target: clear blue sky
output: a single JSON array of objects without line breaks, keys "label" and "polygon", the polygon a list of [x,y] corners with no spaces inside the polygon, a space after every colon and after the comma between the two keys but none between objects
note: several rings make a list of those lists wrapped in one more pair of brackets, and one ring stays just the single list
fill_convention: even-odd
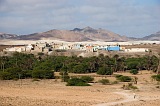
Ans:
[{"label": "clear blue sky", "polygon": [[77,27],[82,28],[89,26],[95,28],[101,28],[115,32],[121,35],[136,37],[141,37],[149,35],[158,31],[160,31],[160,0],[0,0],[0,32],[19,34],[28,34],[37,32],[41,32],[53,29],[72,29]]}]

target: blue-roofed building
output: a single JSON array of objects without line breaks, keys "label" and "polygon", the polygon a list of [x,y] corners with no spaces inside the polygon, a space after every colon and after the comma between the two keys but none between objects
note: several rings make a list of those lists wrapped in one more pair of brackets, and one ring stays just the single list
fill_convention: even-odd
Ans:
[{"label": "blue-roofed building", "polygon": [[108,46],[107,50],[110,51],[120,51],[120,46],[119,45],[117,46]]}]

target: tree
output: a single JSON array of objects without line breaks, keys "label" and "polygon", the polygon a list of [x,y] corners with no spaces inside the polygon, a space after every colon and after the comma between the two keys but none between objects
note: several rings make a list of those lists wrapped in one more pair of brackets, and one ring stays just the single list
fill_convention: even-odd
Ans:
[{"label": "tree", "polygon": [[83,63],[84,64],[79,64],[74,67],[73,70],[74,73],[87,73],[88,71],[88,65],[87,65]]},{"label": "tree", "polygon": [[101,66],[97,72],[97,74],[104,75],[112,75],[113,73],[111,67],[109,67],[103,66],[102,68]]},{"label": "tree", "polygon": [[0,79],[3,80],[8,80],[13,79],[11,77],[11,73],[7,72],[0,72]]},{"label": "tree", "polygon": [[0,59],[1,64],[1,68],[3,71],[3,73],[6,67],[5,66],[6,62],[7,64],[8,58],[7,56],[2,56]]},{"label": "tree", "polygon": [[117,61],[119,57],[119,54],[118,56],[117,54],[112,57],[115,59],[115,64],[114,62],[115,68],[114,72],[117,72]]},{"label": "tree", "polygon": [[9,73],[10,73],[10,79],[14,79],[17,78],[18,79],[20,74],[21,76],[22,74],[22,69],[17,67],[13,67],[15,68],[7,68],[5,71]]},{"label": "tree", "polygon": [[54,78],[54,74],[53,71],[45,70],[33,70],[32,72],[32,76],[33,78],[46,79],[50,79]]},{"label": "tree", "polygon": [[63,66],[61,69],[60,73],[62,81],[65,82],[67,82],[70,78],[68,75],[68,71],[67,73],[68,69],[68,67],[67,66]]}]

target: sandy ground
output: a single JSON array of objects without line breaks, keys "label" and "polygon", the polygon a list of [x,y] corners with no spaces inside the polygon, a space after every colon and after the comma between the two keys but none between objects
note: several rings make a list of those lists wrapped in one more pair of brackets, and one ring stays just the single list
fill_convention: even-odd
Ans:
[{"label": "sandy ground", "polygon": [[[156,82],[153,82],[149,77],[153,74],[151,73],[146,71],[141,74],[135,76],[139,77],[138,78],[138,84],[136,85],[139,89],[134,91],[132,90],[125,90],[121,89],[121,88],[124,83],[122,83],[111,85],[102,85],[98,83],[93,83],[92,86],[82,87],[73,87],[65,86],[65,83],[64,83],[59,80],[51,79],[53,80],[46,80],[34,81],[34,83],[31,79],[27,79],[16,81],[0,81],[0,106],[144,106],[142,105],[149,106],[160,106],[160,88],[156,88]],[[108,77],[108,79],[112,80],[116,80],[114,78]],[[125,75],[131,75],[127,73],[122,73]],[[134,98],[134,94],[132,93],[136,93],[136,98]]]},{"label": "sandy ground", "polygon": [[40,40],[14,40],[6,39],[4,40],[0,40],[0,45],[9,45],[7,44],[14,45],[18,45],[31,44],[35,44],[37,42],[41,42],[46,43],[44,42],[52,43],[50,42],[63,43],[68,43],[72,44],[76,43],[85,44],[92,44],[107,45],[118,45],[116,44],[123,45],[130,45],[134,44],[147,43],[153,43],[160,44],[160,41],[135,41],[121,42],[111,42],[97,41],[91,41],[77,42],[69,42],[58,40],[51,40],[47,39],[49,40],[44,39]]}]

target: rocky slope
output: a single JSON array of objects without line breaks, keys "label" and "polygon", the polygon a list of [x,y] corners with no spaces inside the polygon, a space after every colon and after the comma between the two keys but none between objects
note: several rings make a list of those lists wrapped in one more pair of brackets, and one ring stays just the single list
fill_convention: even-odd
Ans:
[{"label": "rocky slope", "polygon": [[142,38],[142,40],[151,40],[160,41],[160,31],[154,34],[152,34],[148,36]]},{"label": "rocky slope", "polygon": [[81,28],[76,28],[72,30],[56,30],[56,29],[45,32],[40,33],[36,33],[28,35],[25,35],[17,37],[17,39],[26,40],[32,40],[49,39],[56,39],[66,41],[98,41],[96,40],[101,41],[127,41],[128,39],[127,37],[123,36],[121,36],[113,32],[102,29],[94,29],[90,27],[85,27],[87,28],[79,29]]},{"label": "rocky slope", "polygon": [[78,42],[85,41],[117,41],[126,41],[133,40],[131,41],[144,40],[153,40],[160,41],[160,31],[154,34],[152,34],[148,36],[141,38],[137,38],[122,36],[113,32],[104,29],[98,28],[100,29],[95,29],[90,27],[86,27],[81,29],[79,28],[75,28],[72,30],[59,30],[55,29],[44,32],[38,33],[33,33],[33,34],[17,36],[18,35],[12,34],[0,33],[0,39],[10,39],[27,40],[55,40],[68,41],[73,42],[80,41]]},{"label": "rocky slope", "polygon": [[4,39],[15,38],[18,36],[14,34],[12,34],[0,33],[0,39]]}]

